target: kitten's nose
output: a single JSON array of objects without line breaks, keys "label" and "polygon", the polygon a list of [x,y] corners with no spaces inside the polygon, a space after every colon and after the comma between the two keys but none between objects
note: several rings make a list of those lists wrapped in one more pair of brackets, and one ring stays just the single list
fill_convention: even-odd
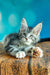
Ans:
[{"label": "kitten's nose", "polygon": [[27,38],[24,39],[29,40]]}]

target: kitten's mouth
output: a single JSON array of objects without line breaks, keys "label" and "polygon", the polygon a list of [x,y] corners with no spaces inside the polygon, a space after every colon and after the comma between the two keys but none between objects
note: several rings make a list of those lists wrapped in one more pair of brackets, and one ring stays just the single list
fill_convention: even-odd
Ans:
[{"label": "kitten's mouth", "polygon": [[28,41],[25,42],[26,45],[30,45],[32,43]]}]

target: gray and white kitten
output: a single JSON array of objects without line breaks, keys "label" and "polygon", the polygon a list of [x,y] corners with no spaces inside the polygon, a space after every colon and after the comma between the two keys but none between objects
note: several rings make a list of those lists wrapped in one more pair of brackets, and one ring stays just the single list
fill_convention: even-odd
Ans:
[{"label": "gray and white kitten", "polygon": [[34,44],[38,42],[40,39],[40,34],[42,27],[42,23],[39,23],[37,26],[30,30],[25,19],[26,18],[23,18],[21,23],[21,27],[19,31],[19,33],[13,33],[6,36],[3,42],[3,46],[4,46],[6,52],[11,55],[16,57],[17,58],[23,58],[28,55],[28,56],[33,55],[33,50],[35,50],[35,49],[39,51],[40,53],[40,57],[44,56],[43,55],[43,51],[38,47],[35,47]]}]

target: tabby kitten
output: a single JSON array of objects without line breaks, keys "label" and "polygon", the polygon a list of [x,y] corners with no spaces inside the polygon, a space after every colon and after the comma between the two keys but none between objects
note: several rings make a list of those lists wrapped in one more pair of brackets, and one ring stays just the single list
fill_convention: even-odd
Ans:
[{"label": "tabby kitten", "polygon": [[23,18],[21,23],[21,27],[18,33],[13,33],[6,36],[3,42],[3,46],[6,52],[11,55],[16,57],[17,58],[24,58],[26,56],[31,56],[35,53],[34,50],[38,51],[39,53],[39,57],[42,57],[43,55],[43,51],[38,47],[33,46],[36,44],[34,43],[37,43],[40,39],[40,34],[42,27],[42,23],[39,23],[37,26],[30,30],[25,19],[26,18]]}]

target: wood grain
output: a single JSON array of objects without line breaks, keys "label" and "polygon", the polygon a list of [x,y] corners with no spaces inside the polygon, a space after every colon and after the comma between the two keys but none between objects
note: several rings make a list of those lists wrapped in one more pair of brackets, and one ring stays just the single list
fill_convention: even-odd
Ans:
[{"label": "wood grain", "polygon": [[42,42],[44,43],[39,43],[35,45],[38,46],[43,49],[44,53],[44,56],[42,58],[38,58],[30,57],[28,56],[23,59],[16,59],[16,58],[9,55],[4,52],[1,42],[0,45],[0,75],[50,75],[50,42]]}]

